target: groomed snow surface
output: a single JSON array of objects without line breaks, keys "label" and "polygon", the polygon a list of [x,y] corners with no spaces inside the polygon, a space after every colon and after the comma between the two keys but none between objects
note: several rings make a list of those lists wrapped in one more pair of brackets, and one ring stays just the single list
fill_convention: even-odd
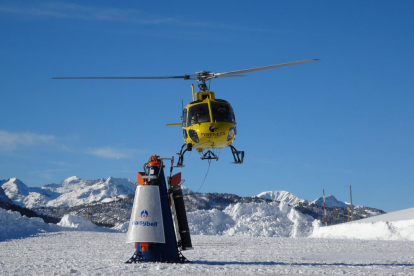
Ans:
[{"label": "groomed snow surface", "polygon": [[41,234],[31,238],[1,242],[0,275],[7,275],[193,275],[293,275],[302,274],[307,275],[314,274],[337,275],[410,275],[414,273],[413,262],[414,248],[412,242],[408,243],[400,241],[373,241],[316,239],[302,238],[285,238],[209,236],[196,235],[192,237],[194,250],[182,252],[192,262],[185,264],[169,264],[159,263],[127,264],[123,263],[133,255],[133,244],[125,244],[125,233],[81,232],[80,231]]},{"label": "groomed snow surface", "polygon": [[[41,219],[23,217],[17,213],[0,209],[0,270],[0,275],[184,275],[290,275],[294,274],[357,275],[414,275],[414,209],[387,214],[387,221],[381,220],[381,216],[377,216],[375,222],[345,224],[328,227],[324,227],[307,216],[297,212],[286,204],[271,203],[267,204],[250,203],[232,205],[222,211],[217,210],[189,212],[189,218],[194,250],[182,252],[192,262],[185,264],[145,263],[141,264],[124,264],[133,254],[133,244],[125,244],[126,225],[118,225],[118,230],[96,227],[86,220],[69,215],[65,216],[58,225],[45,224]],[[409,220],[392,221],[395,216]]]}]

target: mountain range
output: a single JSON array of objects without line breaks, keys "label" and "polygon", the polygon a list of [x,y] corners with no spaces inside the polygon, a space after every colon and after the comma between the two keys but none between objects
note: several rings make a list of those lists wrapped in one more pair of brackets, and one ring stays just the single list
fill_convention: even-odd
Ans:
[{"label": "mountain range", "polygon": [[[78,215],[88,219],[101,226],[111,226],[128,221],[131,214],[136,182],[130,179],[110,177],[106,179],[85,180],[72,176],[57,184],[53,183],[39,187],[29,187],[17,178],[11,178],[7,180],[0,180],[0,207],[5,206],[9,209],[13,208],[11,202],[24,208],[30,208],[40,216],[50,221],[59,220],[66,214]],[[286,191],[267,191],[252,197],[243,197],[233,194],[205,193],[195,193],[186,187],[182,186],[187,214],[202,211],[213,212],[222,211],[238,204],[246,205],[259,204],[256,206],[264,206],[275,203],[290,206],[297,211],[320,221],[324,221],[323,197],[313,200],[302,199]],[[329,226],[348,221],[347,203],[336,199],[333,195],[325,197]],[[385,213],[381,210],[357,205],[354,209],[354,219],[361,219]]]},{"label": "mountain range", "polygon": [[125,198],[134,193],[136,184],[133,180],[122,178],[116,178],[110,177],[107,179],[87,180],[83,180],[76,176],[72,176],[57,184],[50,184],[39,187],[29,187],[17,178],[12,178],[0,181],[0,184],[4,193],[13,203],[23,207],[31,208],[44,207],[70,207],[100,201],[108,202],[117,198]]},{"label": "mountain range", "polygon": [[[267,199],[274,201],[284,202],[290,205],[294,206],[306,204],[311,206],[312,204],[323,207],[324,205],[324,201],[323,196],[313,200],[302,199],[286,191],[267,191],[259,194],[257,197]],[[325,198],[325,203],[326,207],[330,208],[339,207],[347,210],[347,206],[351,204],[344,201],[340,201],[336,199],[334,195],[330,195]],[[361,207],[353,205],[354,209],[355,208]]]},{"label": "mountain range", "polygon": [[[106,179],[103,178],[95,180],[84,180],[76,176],[72,176],[57,184],[48,184],[41,187],[29,187],[17,178],[10,178],[7,180],[0,180],[0,185],[2,188],[0,192],[0,201],[10,201],[20,206],[29,208],[50,207],[70,207],[97,202],[101,202],[105,203],[129,197],[134,194],[137,183],[131,179],[110,177]],[[323,197],[312,200],[302,199],[286,191],[267,191],[259,194],[255,197],[274,201],[283,202],[293,206],[307,204],[309,205],[314,204],[319,206],[323,206]],[[348,203],[336,199],[332,194],[325,198],[327,208],[340,207],[346,209]],[[189,194],[194,193],[189,189],[183,186],[183,194]],[[208,202],[208,200],[198,196],[196,200]]]}]

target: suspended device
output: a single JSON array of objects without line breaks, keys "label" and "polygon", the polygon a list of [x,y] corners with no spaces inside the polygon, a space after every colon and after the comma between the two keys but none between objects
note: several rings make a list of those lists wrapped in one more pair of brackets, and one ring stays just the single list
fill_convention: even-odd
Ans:
[{"label": "suspended device", "polygon": [[[126,243],[135,243],[135,251],[133,255],[126,263],[147,262],[162,262],[181,263],[189,261],[181,254],[181,251],[192,249],[192,245],[180,183],[181,183],[181,173],[172,176],[173,158],[164,158],[154,155],[149,160],[144,166],[146,172],[138,172],[138,185],[136,189],[132,212],[127,234]],[[168,180],[168,188],[165,180],[163,160],[170,159],[172,163]]]},{"label": "suspended device", "polygon": [[181,118],[181,123],[167,124],[167,126],[181,126],[184,142],[179,153],[179,158],[177,163],[177,167],[183,167],[184,157],[185,152],[190,151],[194,148],[199,153],[202,160],[218,160],[217,150],[220,150],[226,147],[230,147],[234,160],[234,164],[242,164],[244,159],[244,151],[239,151],[232,145],[235,140],[237,132],[235,115],[232,106],[226,100],[216,99],[214,92],[212,92],[206,82],[216,78],[229,77],[241,77],[241,74],[257,71],[310,62],[317,61],[317,59],[304,60],[267,66],[227,72],[215,73],[208,71],[201,71],[191,75],[170,76],[158,77],[60,77],[52,79],[173,79],[196,80],[198,83],[199,93],[194,93],[194,86],[192,86],[192,101],[183,110]]}]

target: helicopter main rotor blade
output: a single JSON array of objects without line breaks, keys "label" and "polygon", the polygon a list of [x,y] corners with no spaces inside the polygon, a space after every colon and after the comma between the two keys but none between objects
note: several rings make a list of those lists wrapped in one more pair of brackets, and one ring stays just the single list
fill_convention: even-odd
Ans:
[{"label": "helicopter main rotor blade", "polygon": [[298,64],[316,61],[319,59],[310,59],[306,60],[299,61],[280,64],[266,66],[260,67],[241,70],[219,73],[212,73],[208,71],[204,71],[196,72],[196,74],[188,75],[175,76],[145,77],[54,77],[51,79],[176,79],[193,80],[202,81],[203,83],[208,80],[215,78],[230,77],[239,77],[244,76],[240,74],[262,70]]},{"label": "helicopter main rotor blade", "polygon": [[248,69],[234,71],[219,73],[211,73],[210,76],[207,77],[206,80],[208,79],[224,77],[229,74],[241,74],[256,71],[263,70],[280,67],[286,66],[293,65],[310,62],[316,61],[319,59],[308,59],[310,60],[305,60],[293,62],[286,63],[273,65],[266,66]]},{"label": "helicopter main rotor blade", "polygon": [[234,75],[224,75],[219,77],[245,77],[245,75],[240,75],[236,74]]},{"label": "helicopter main rotor blade", "polygon": [[184,75],[180,76],[175,76],[155,77],[54,77],[51,79],[185,79],[183,80],[194,79],[195,81],[195,75]]}]

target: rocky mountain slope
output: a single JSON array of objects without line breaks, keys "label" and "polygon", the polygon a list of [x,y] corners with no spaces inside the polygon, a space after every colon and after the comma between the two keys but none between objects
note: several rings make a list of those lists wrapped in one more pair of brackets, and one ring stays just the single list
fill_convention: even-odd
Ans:
[{"label": "rocky mountain slope", "polygon": [[[0,202],[3,202],[12,203],[11,199],[7,196],[2,188],[0,188]],[[0,187],[6,182],[4,179],[4,181],[0,180]]]}]

